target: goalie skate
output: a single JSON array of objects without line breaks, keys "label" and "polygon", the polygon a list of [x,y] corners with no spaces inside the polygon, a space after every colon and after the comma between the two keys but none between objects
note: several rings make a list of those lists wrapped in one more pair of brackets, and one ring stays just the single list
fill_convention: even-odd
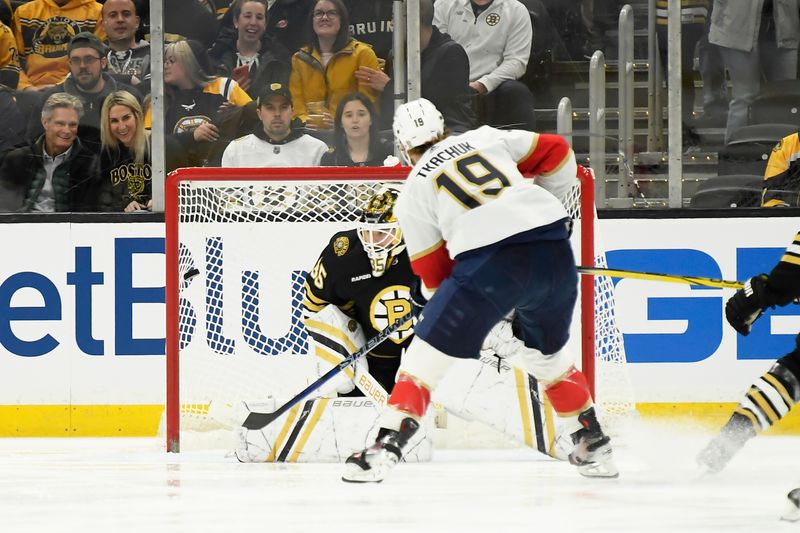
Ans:
[{"label": "goalie skate", "polygon": [[584,427],[571,435],[575,447],[568,457],[570,463],[578,467],[579,473],[586,477],[592,477],[615,478],[619,476],[619,472],[613,459],[613,454],[610,442],[610,438],[603,433],[596,419],[593,407],[579,415],[579,420]]},{"label": "goalie skate", "polygon": [[350,456],[345,463],[345,471],[342,477],[342,481],[355,483],[376,482],[381,482],[392,468],[401,460],[403,448],[418,429],[420,424],[412,418],[407,418],[402,421],[399,431],[389,430],[381,428],[375,443],[371,446]]}]

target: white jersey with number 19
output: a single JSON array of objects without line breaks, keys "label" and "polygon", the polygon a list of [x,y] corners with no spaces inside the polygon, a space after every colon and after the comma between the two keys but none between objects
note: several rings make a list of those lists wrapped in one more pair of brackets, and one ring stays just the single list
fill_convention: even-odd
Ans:
[{"label": "white jersey with number 19", "polygon": [[[451,136],[429,148],[412,169],[395,208],[415,273],[421,277],[427,289],[433,290],[449,275],[454,258],[463,252],[490,245],[517,234],[550,224],[568,217],[562,201],[575,182],[577,169],[574,154],[563,137],[518,130],[500,130],[485,126],[457,136]],[[533,180],[524,178],[523,174],[535,176]]]}]

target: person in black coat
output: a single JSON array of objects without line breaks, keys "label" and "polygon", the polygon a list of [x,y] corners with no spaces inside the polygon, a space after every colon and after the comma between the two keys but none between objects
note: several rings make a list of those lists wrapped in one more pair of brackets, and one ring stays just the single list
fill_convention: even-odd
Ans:
[{"label": "person in black coat", "polygon": [[266,33],[268,20],[267,7],[267,0],[246,0],[232,4],[231,11],[235,32],[225,31],[221,33],[209,52],[209,56],[221,75],[235,79],[239,84],[252,98],[256,98],[262,87],[272,83],[280,83],[287,86],[289,80],[291,53],[272,36]]},{"label": "person in black coat", "polygon": [[[313,0],[275,0],[268,12],[267,28],[266,33],[271,36],[291,54],[295,52],[308,42],[308,37],[304,28],[310,12]],[[221,20],[219,34],[216,41],[226,40],[235,39],[236,32],[233,24],[234,18],[233,7],[237,2],[233,2]]]},{"label": "person in black coat", "polygon": [[[473,110],[473,92],[469,86],[469,78],[470,66],[467,54],[463,47],[454,41],[446,34],[441,33],[433,24],[434,11],[432,0],[420,0],[420,31],[421,65],[420,80],[422,97],[432,102],[443,115],[446,127],[454,133],[461,133],[477,127],[477,119]],[[381,127],[385,129],[390,128],[393,115],[393,103],[392,98],[395,91],[390,86],[382,92],[381,107]]]},{"label": "person in black coat", "polygon": [[99,192],[96,168],[96,155],[85,147],[77,137],[77,131],[82,112],[82,105],[79,99],[66,93],[57,93],[49,97],[42,110],[41,119],[44,126],[44,134],[35,142],[12,150],[6,154],[0,166],[0,211],[38,212],[75,212],[96,211]]},{"label": "person in black coat", "polygon": [[367,96],[359,92],[355,92],[347,95],[342,99],[337,107],[334,126],[334,148],[323,156],[320,166],[383,166],[386,162],[388,156],[392,155],[392,145],[382,140],[378,130],[378,122],[374,106]]}]

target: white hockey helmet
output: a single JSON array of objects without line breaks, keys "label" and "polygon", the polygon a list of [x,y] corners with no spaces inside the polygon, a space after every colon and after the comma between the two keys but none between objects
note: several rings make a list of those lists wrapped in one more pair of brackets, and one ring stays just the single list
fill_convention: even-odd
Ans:
[{"label": "white hockey helmet", "polygon": [[426,99],[420,98],[400,105],[395,112],[393,123],[393,130],[395,138],[405,162],[409,165],[408,151],[419,146],[429,143],[442,135],[445,128],[443,116],[433,103]]},{"label": "white hockey helmet", "polygon": [[394,213],[394,207],[400,192],[396,187],[384,185],[379,188],[367,201],[361,213],[357,227],[357,234],[370,261],[373,276],[378,277],[384,274],[392,258],[404,250],[405,246],[397,219]]}]

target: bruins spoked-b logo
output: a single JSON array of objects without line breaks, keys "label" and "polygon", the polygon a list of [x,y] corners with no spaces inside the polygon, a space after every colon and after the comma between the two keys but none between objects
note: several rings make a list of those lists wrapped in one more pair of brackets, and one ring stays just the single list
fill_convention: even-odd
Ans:
[{"label": "bruins spoked-b logo", "polygon": [[201,115],[182,117],[175,125],[172,133],[182,133],[194,131],[198,127],[204,122],[210,122],[211,120],[208,116]]},{"label": "bruins spoked-b logo", "polygon": [[[370,318],[372,325],[376,330],[381,331],[390,325],[394,324],[397,320],[411,311],[410,295],[408,286],[398,285],[391,285],[380,291],[373,299],[370,305]],[[401,344],[413,334],[413,325],[417,323],[415,317],[403,327],[388,338],[396,344]]]},{"label": "bruins spoked-b logo", "polygon": [[57,16],[49,19],[35,31],[32,41],[32,53],[49,58],[55,58],[62,57],[66,55],[69,43],[74,36],[81,32],[80,26],[74,21],[65,17]]},{"label": "bruins spoked-b logo", "polygon": [[486,21],[487,25],[491,26],[495,26],[496,25],[500,22],[501,18],[499,14],[494,12],[493,13],[489,13],[486,18]]},{"label": "bruins spoked-b logo", "polygon": [[348,251],[349,247],[349,238],[346,236],[339,236],[335,241],[333,245],[333,249],[335,254],[340,257],[344,255]]}]

